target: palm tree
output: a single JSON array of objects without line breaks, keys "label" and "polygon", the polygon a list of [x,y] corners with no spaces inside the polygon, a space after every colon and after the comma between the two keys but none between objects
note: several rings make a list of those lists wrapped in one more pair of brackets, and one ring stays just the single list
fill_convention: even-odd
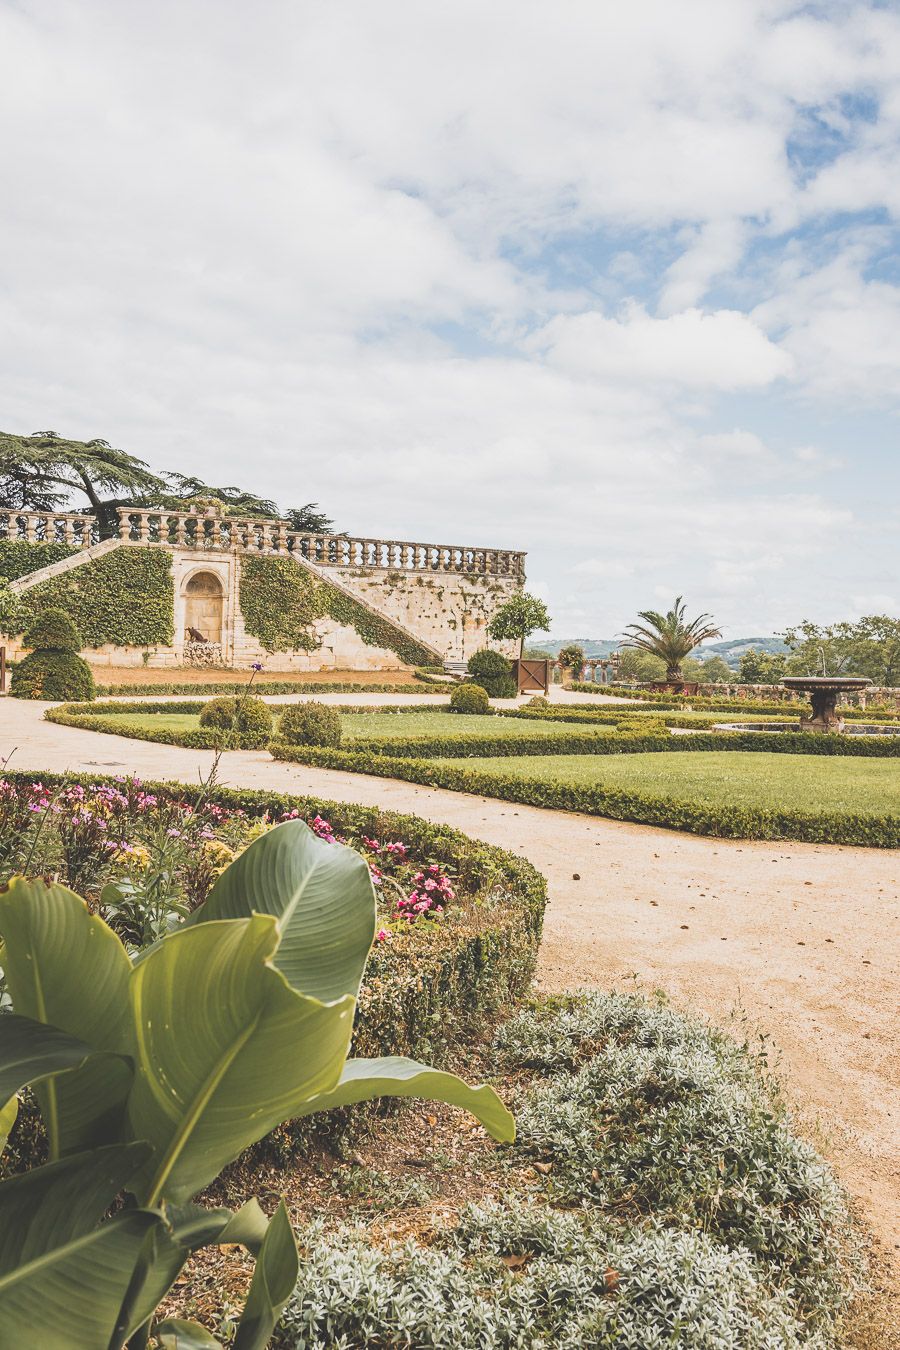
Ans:
[{"label": "palm tree", "polygon": [[682,680],[681,661],[702,642],[721,636],[721,632],[714,625],[710,614],[702,614],[689,623],[685,623],[685,607],[679,595],[670,611],[664,615],[654,611],[641,611],[638,616],[645,624],[631,624],[623,635],[623,645],[643,650],[659,658],[666,664],[666,681],[675,682]]}]

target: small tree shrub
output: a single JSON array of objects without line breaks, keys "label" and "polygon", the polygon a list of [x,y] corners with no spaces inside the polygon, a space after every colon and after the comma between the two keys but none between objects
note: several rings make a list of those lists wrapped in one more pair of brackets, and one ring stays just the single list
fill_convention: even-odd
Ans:
[{"label": "small tree shrub", "polygon": [[95,698],[95,687],[90,667],[78,654],[82,641],[79,632],[63,610],[50,608],[46,610],[35,619],[25,636],[25,645],[33,649],[28,656],[18,662],[12,674],[11,690],[12,696],[33,699],[86,701]]},{"label": "small tree shrub", "polygon": [[468,663],[468,673],[476,683],[486,690],[489,697],[502,698],[511,698],[516,696],[517,690],[515,682],[512,676],[510,662],[499,653],[488,649],[483,649],[472,656]]},{"label": "small tree shrub", "polygon": [[24,645],[33,650],[80,651],[82,644],[81,636],[66,612],[58,608],[48,608],[36,617],[24,635]]},{"label": "small tree shrub", "polygon": [[247,735],[257,735],[262,741],[271,733],[273,720],[271,711],[261,698],[252,696],[242,697],[223,697],[215,698],[205,705],[200,715],[200,725],[204,727],[235,731]]},{"label": "small tree shrub", "polygon": [[490,712],[489,696],[486,690],[479,685],[473,684],[458,685],[452,692],[450,700],[450,712],[471,715],[484,715]]},{"label": "small tree shrub", "polygon": [[280,719],[279,730],[281,738],[291,744],[333,747],[340,746],[342,731],[340,715],[336,709],[314,701],[286,708]]},{"label": "small tree shrub", "polygon": [[576,644],[569,644],[560,650],[558,659],[562,668],[569,673],[572,678],[576,679],[580,676],[585,660],[585,654],[583,648]]}]

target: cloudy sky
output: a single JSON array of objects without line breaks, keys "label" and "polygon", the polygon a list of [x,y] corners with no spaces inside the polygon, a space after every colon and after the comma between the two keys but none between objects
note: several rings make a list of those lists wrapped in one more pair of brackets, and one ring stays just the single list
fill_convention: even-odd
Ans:
[{"label": "cloudy sky", "polygon": [[614,636],[638,609],[685,594],[691,607],[712,610],[728,636],[769,633],[805,616],[823,621],[900,607],[900,498],[896,451],[900,402],[900,4],[770,0],[153,0],[0,0],[0,427],[108,439],[154,465],[249,487],[291,506],[316,498],[348,533],[528,549],[530,587],[549,600],[557,635]]}]

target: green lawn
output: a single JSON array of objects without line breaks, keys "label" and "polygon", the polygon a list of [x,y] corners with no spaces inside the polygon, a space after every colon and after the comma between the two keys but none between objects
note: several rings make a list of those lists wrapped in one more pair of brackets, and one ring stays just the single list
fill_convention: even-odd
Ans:
[{"label": "green lawn", "polygon": [[[480,772],[490,772],[575,786],[601,786],[716,806],[723,805],[884,815],[900,813],[900,760],[764,753],[683,751],[611,756],[489,757],[470,764]],[[459,767],[459,760],[441,759],[434,762]]]},{"label": "green lawn", "polygon": [[[494,716],[460,715],[441,711],[394,714],[381,712],[341,715],[344,741],[368,738],[475,735],[488,735],[499,739],[512,736],[553,737],[588,731],[611,732],[612,728],[599,726],[579,727],[570,723],[517,719]],[[135,711],[102,714],[121,726],[123,731],[131,727],[183,731],[200,727],[199,714],[178,712],[148,713]],[[270,705],[276,720],[285,705]]]}]

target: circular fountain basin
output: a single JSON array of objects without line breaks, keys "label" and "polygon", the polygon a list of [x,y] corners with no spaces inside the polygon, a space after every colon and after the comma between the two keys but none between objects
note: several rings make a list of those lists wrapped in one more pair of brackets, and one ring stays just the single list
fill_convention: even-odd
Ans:
[{"label": "circular fountain basin", "polygon": [[867,677],[837,676],[798,676],[782,678],[780,682],[783,687],[793,690],[813,693],[817,692],[836,693],[855,691],[865,688],[873,682]]}]

